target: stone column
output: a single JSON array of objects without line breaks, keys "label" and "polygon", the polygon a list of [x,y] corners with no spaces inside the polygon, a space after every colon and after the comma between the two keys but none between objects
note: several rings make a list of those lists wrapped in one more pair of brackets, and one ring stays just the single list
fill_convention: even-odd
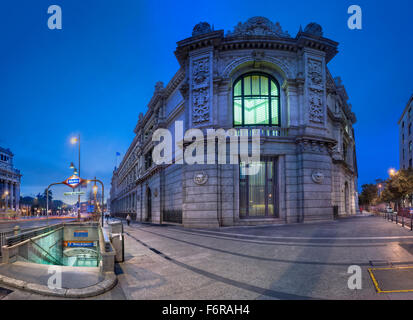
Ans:
[{"label": "stone column", "polygon": [[0,205],[0,209],[3,209],[3,206],[5,206],[4,192],[5,190],[4,185],[4,181],[2,180],[0,180],[0,198],[1,200]]},{"label": "stone column", "polygon": [[15,183],[11,182],[10,186],[11,188],[11,208],[12,210],[16,210],[15,203]]},{"label": "stone column", "polygon": [[7,182],[6,185],[7,183],[7,189],[8,193],[7,200],[7,208],[10,209],[11,209],[12,205],[11,200],[12,197],[11,192],[11,182]]},{"label": "stone column", "polygon": [[20,210],[20,184],[18,183],[16,183],[16,210]]}]

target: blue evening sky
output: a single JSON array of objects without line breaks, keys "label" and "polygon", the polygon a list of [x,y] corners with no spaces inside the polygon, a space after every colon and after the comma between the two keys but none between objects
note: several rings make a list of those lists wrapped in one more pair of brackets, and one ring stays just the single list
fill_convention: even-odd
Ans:
[{"label": "blue evening sky", "polygon": [[[116,162],[115,152],[119,151],[123,156],[134,136],[133,131],[140,112],[145,112],[156,82],[161,80],[166,84],[179,68],[174,53],[176,42],[190,36],[194,25],[202,20],[208,22],[217,29],[231,30],[239,21],[243,22],[253,16],[264,16],[281,24],[294,38],[300,27],[314,21],[322,25],[325,36],[340,43],[339,54],[328,64],[333,76],[341,76],[358,119],[355,129],[356,133],[360,184],[372,182],[377,178],[386,178],[388,167],[398,167],[398,133],[397,122],[413,90],[412,82],[413,26],[411,19],[413,2],[409,0],[391,2],[378,0],[333,1],[300,0],[290,1],[242,1],[193,1],[81,0],[2,0],[0,6],[0,104],[1,108],[0,129],[0,146],[9,148],[15,153],[15,166],[22,171],[22,195],[31,195],[42,192],[49,183],[64,180],[71,172],[68,167],[71,161],[77,162],[77,148],[68,143],[71,136],[80,132],[82,141],[82,177],[101,177],[109,191],[111,174]],[[347,28],[347,8],[353,4],[360,5],[363,11],[363,31],[352,31]],[[63,30],[49,30],[47,26],[47,7],[54,4],[60,5],[63,12]],[[62,191],[69,191],[66,186],[55,191],[55,197],[63,199]],[[68,202],[75,200],[64,198]]]}]

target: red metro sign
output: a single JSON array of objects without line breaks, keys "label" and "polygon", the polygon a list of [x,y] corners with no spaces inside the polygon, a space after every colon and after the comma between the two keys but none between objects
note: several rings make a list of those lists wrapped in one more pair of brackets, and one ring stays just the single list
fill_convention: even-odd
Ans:
[{"label": "red metro sign", "polygon": [[77,187],[81,184],[82,184],[82,179],[79,177],[75,175],[73,175],[67,179],[62,183],[72,188],[73,189]]}]

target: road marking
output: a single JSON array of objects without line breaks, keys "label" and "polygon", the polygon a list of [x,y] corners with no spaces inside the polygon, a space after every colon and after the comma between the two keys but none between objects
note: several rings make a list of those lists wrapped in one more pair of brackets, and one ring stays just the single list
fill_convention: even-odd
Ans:
[{"label": "road marking", "polygon": [[379,286],[378,282],[375,276],[374,275],[373,271],[378,270],[394,270],[409,269],[413,269],[413,266],[408,266],[410,267],[399,267],[379,268],[369,268],[368,271],[373,282],[375,286],[377,293],[381,294],[384,293],[384,294],[389,293],[406,293],[413,292],[413,289],[403,290],[382,290]]},{"label": "road marking", "polygon": [[231,233],[217,232],[205,230],[200,231],[202,230],[187,229],[198,234],[203,233],[208,233],[216,235],[227,235],[243,237],[256,238],[261,238],[281,240],[336,240],[340,241],[351,240],[388,240],[409,239],[413,239],[413,236],[403,236],[381,237],[281,237],[267,236],[251,235]]}]

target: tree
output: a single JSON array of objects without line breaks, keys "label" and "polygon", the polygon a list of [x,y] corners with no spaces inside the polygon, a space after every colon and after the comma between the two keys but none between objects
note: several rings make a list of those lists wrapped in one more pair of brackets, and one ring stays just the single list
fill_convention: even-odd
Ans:
[{"label": "tree", "polygon": [[378,190],[377,185],[373,184],[366,184],[362,186],[362,191],[359,196],[359,201],[360,205],[371,205],[375,199],[376,200],[378,197]]},{"label": "tree", "polygon": [[404,203],[405,198],[413,194],[413,169],[408,169],[406,170],[400,170],[393,176],[386,181],[386,186],[381,196],[381,200],[384,202],[395,202],[399,206]]}]

